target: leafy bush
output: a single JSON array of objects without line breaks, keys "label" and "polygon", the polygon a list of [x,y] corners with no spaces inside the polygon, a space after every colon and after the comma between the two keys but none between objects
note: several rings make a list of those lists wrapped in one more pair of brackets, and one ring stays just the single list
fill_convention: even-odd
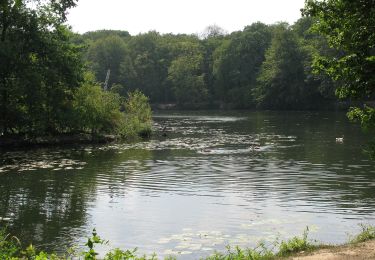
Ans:
[{"label": "leafy bush", "polygon": [[127,99],[124,100],[119,94],[113,92],[105,91],[94,81],[92,74],[87,74],[85,82],[76,92],[74,96],[73,105],[74,109],[73,124],[72,128],[84,132],[88,132],[94,134],[115,134],[124,138],[137,135],[146,136],[150,135],[151,131],[151,109],[146,96],[139,91],[129,92]]},{"label": "leafy bush", "polygon": [[351,121],[356,122],[360,122],[361,125],[363,130],[368,133],[371,139],[368,144],[366,149],[365,152],[367,152],[374,161],[375,159],[375,138],[372,137],[375,132],[375,108],[370,107],[365,105],[363,108],[353,107],[351,108],[347,114],[348,117]]},{"label": "leafy bush", "polygon": [[20,253],[20,244],[17,238],[13,237],[12,237],[8,234],[7,234],[5,229],[1,229],[0,232],[0,259],[8,259],[15,256]]},{"label": "leafy bush", "polygon": [[74,123],[75,127],[82,131],[86,132],[88,131],[95,134],[102,133],[112,133],[118,126],[122,119],[123,115],[120,110],[121,102],[120,96],[114,93],[103,91],[99,85],[92,80],[92,75],[87,75],[85,83],[77,90],[74,96],[73,106],[75,111],[74,118],[75,122]]},{"label": "leafy bush", "polygon": [[119,134],[124,137],[134,136],[138,135],[144,137],[148,137],[151,133],[151,118],[152,114],[151,112],[151,108],[149,104],[148,99],[145,95],[138,90],[128,93],[128,96],[124,103],[125,111],[125,117],[123,122],[119,129]]}]

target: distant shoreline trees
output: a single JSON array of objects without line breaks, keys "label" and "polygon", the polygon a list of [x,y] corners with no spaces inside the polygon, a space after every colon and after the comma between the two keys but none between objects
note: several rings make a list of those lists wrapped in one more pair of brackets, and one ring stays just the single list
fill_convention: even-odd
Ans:
[{"label": "distant shoreline trees", "polygon": [[[93,132],[109,133],[119,131],[119,123],[124,116],[124,98],[129,97],[128,92],[139,90],[139,101],[148,104],[147,98],[152,103],[174,103],[183,108],[213,108],[299,110],[321,109],[332,108],[337,99],[334,94],[349,101],[356,98],[360,101],[374,99],[374,16],[373,0],[363,0],[353,3],[345,1],[307,1],[303,17],[294,24],[281,23],[269,25],[258,22],[245,27],[242,31],[227,33],[218,26],[210,26],[201,36],[180,34],[160,34],[154,31],[134,36],[125,31],[104,30],[82,34],[74,34],[65,26],[67,10],[76,4],[76,0],[50,1],[32,1],[35,5],[32,9],[27,5],[28,1],[16,0],[5,0],[0,5],[0,134],[32,134],[36,135],[66,133],[88,129]],[[351,109],[351,118],[360,120],[365,127],[373,126],[374,109],[369,107]],[[104,94],[99,85],[106,80],[107,71],[111,72],[108,82],[109,92]],[[104,112],[109,115],[106,120],[100,113]],[[87,78],[87,71],[92,72],[93,76]]]},{"label": "distant shoreline trees", "polygon": [[294,110],[325,109],[336,101],[334,94],[335,86],[331,79],[324,73],[317,75],[313,73],[311,66],[313,56],[317,53],[332,53],[329,48],[325,39],[310,31],[314,18],[304,17],[291,26],[285,23],[267,25],[259,22],[246,26],[243,30],[228,34],[217,25],[209,27],[201,36],[180,34],[179,35],[167,34],[162,35],[154,31],[134,36],[130,36],[126,31],[117,31],[103,30],[74,36],[74,42],[79,42],[88,46],[84,56],[86,61],[93,70],[98,81],[103,83],[105,73],[109,68],[115,73],[111,79],[111,87],[119,93],[125,93],[129,90],[139,89],[149,97],[151,103],[174,103],[183,108],[216,108],[221,107],[255,109],[289,109]]}]

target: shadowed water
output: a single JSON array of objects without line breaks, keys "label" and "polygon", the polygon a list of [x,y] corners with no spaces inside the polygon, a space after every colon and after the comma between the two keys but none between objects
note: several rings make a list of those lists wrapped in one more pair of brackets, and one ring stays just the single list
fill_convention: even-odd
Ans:
[{"label": "shadowed water", "polygon": [[[108,145],[2,152],[0,164],[0,216],[11,218],[10,229],[27,243],[33,242],[45,249],[59,251],[71,245],[83,245],[95,226],[99,234],[110,241],[110,245],[99,250],[116,247],[127,248],[138,247],[140,253],[157,253],[161,256],[172,254],[189,259],[207,255],[216,250],[225,251],[225,245],[254,246],[262,239],[271,242],[278,238],[284,239],[301,233],[309,225],[310,237],[324,242],[337,243],[345,242],[348,238],[347,233],[353,233],[359,230],[358,223],[375,224],[375,166],[362,151],[366,138],[357,125],[348,123],[344,113],[270,112],[178,112],[154,115],[155,134],[151,140],[129,144],[112,144]],[[344,143],[336,143],[336,137],[344,136]]]}]

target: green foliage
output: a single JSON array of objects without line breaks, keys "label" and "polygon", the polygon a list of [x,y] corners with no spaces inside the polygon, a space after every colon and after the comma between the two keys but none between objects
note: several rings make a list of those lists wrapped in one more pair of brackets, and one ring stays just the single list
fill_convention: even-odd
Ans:
[{"label": "green foliage", "polygon": [[304,232],[302,237],[294,237],[290,239],[287,241],[283,241],[280,243],[279,250],[277,254],[277,256],[288,256],[292,254],[296,253],[313,249],[315,247],[307,240],[308,234],[308,226]]},{"label": "green foliage", "polygon": [[103,91],[99,85],[95,84],[94,81],[87,79],[85,83],[78,89],[74,95],[73,103],[74,115],[74,128],[77,128],[81,131],[95,133],[93,134],[105,133],[110,134],[116,132],[123,120],[124,116],[120,110],[121,104],[121,99],[119,95],[115,93]]},{"label": "green foliage", "polygon": [[[368,135],[373,136],[373,135],[375,131],[375,108],[366,105],[365,104],[363,108],[355,107],[351,107],[347,115],[350,120],[354,122],[360,122],[362,128]],[[375,139],[371,139],[373,140],[370,140],[365,151],[371,158],[375,160]]]},{"label": "green foliage", "polygon": [[335,80],[341,82],[336,94],[341,98],[364,98],[369,97],[374,93],[375,75],[374,49],[375,47],[375,32],[374,28],[375,20],[375,12],[373,0],[348,1],[344,0],[340,0],[312,1],[310,0],[306,2],[303,14],[315,17],[317,21],[314,25],[314,30],[327,38],[329,46],[340,51],[336,57],[332,57],[324,55],[320,55],[316,57],[315,64],[316,69],[324,71]]},{"label": "green foliage", "polygon": [[274,253],[270,250],[265,247],[264,243],[260,243],[256,248],[252,249],[242,249],[238,247],[235,247],[235,250],[232,250],[230,246],[227,247],[227,251],[228,250],[226,254],[220,253],[217,252],[210,256],[205,259],[208,260],[260,260],[267,260],[274,259],[275,257]]},{"label": "green foliage", "polygon": [[257,74],[265,57],[265,50],[269,47],[271,40],[271,30],[267,25],[260,23],[255,23],[244,28],[243,32],[237,32],[232,34],[229,40],[223,41],[222,45],[218,47],[214,54],[214,74],[218,97],[226,103],[234,103],[238,107],[249,107],[254,106],[254,101],[252,97],[252,92],[255,87]]},{"label": "green foliage", "polygon": [[[335,94],[340,98],[348,98],[363,101],[375,98],[375,30],[374,26],[375,22],[375,15],[374,0],[368,0],[351,1],[343,0],[334,0],[318,1],[310,0],[305,3],[303,14],[314,17],[317,21],[312,28],[327,39],[329,46],[337,51],[336,56],[320,54],[315,56],[314,65],[317,72],[323,71],[339,84]],[[368,106],[363,108],[352,108],[348,114],[349,118],[356,121],[360,121],[365,130],[374,129],[374,109]],[[370,145],[370,153],[375,159],[375,140]]]},{"label": "green foliage", "polygon": [[94,250],[96,244],[103,244],[107,242],[103,240],[98,236],[95,227],[92,232],[92,237],[90,237],[85,245],[86,246],[88,247],[88,251],[86,251],[82,253],[84,257],[85,260],[93,260],[97,259],[97,257],[98,253]]},{"label": "green foliage", "polygon": [[104,259],[107,260],[122,260],[133,259],[137,259],[136,253],[136,249],[132,250],[127,250],[125,251],[117,248],[106,254]]},{"label": "green foliage", "polygon": [[43,134],[47,132],[64,131],[73,91],[79,86],[82,79],[82,66],[79,46],[73,46],[69,41],[70,32],[63,23],[65,22],[65,10],[74,5],[76,1],[42,1],[35,10],[26,3],[29,1],[2,1],[0,5],[0,112],[0,134],[21,133]]},{"label": "green foliage", "polygon": [[123,66],[123,78],[122,85],[126,86],[131,90],[138,89],[144,93],[150,98],[152,102],[165,102],[172,97],[171,91],[166,81],[169,63],[171,58],[169,53],[167,50],[167,44],[159,33],[152,31],[145,34],[141,34],[131,38],[128,43],[131,57],[132,66]]},{"label": "green foliage", "polygon": [[259,106],[264,108],[279,109],[283,109],[304,108],[307,99],[310,98],[305,82],[305,75],[303,63],[304,58],[304,54],[298,41],[297,35],[290,29],[281,23],[279,26],[275,27],[271,47],[267,50],[265,62],[263,64],[258,79],[258,85],[255,94]]},{"label": "green foliage", "polygon": [[350,243],[358,243],[365,242],[369,240],[375,239],[375,226],[368,225],[364,225],[362,224],[361,226],[362,230],[359,234],[350,239]]},{"label": "green foliage", "polygon": [[13,237],[6,233],[6,229],[0,229],[0,259],[8,259],[14,257],[15,257],[20,254],[21,251],[20,244],[19,240],[15,237]]},{"label": "green foliage", "polygon": [[95,73],[96,79],[100,82],[104,82],[106,77],[107,71],[110,70],[110,75],[109,79],[108,86],[112,86],[112,84],[121,82],[122,73],[121,69],[124,67],[132,67],[130,60],[129,53],[128,49],[124,41],[120,36],[114,35],[110,35],[104,38],[100,38],[96,41],[91,44],[88,50],[88,59],[90,66],[91,70]]},{"label": "green foliage", "polygon": [[[271,42],[280,42],[278,33],[280,25],[267,25],[258,22],[245,27],[242,31],[234,32],[228,36],[221,28],[214,26],[208,27],[201,39],[194,35],[176,35],[168,34],[162,35],[154,31],[130,37],[127,32],[116,31],[92,32],[75,38],[75,42],[86,43],[89,47],[85,56],[91,69],[95,72],[96,78],[99,82],[103,82],[108,68],[111,68],[110,85],[116,93],[126,98],[128,91],[138,89],[150,98],[150,103],[176,103],[184,107],[200,107],[208,105],[238,108],[253,108],[257,106],[275,109],[304,109],[317,108],[326,101],[331,102],[335,101],[334,91],[336,87],[324,72],[314,76],[312,72],[312,58],[316,53],[332,54],[324,38],[310,31],[314,19],[304,18],[291,27],[284,24],[290,34],[284,36],[285,40],[291,35],[291,40],[286,42],[277,48],[277,52],[285,55],[281,57],[275,56],[281,72],[275,76],[274,81],[278,85],[269,87],[264,81],[258,81],[260,73],[264,75],[266,53],[271,53]],[[276,105],[271,105],[263,101],[263,97],[268,95],[278,100]],[[278,76],[282,77],[281,81],[277,80]],[[282,93],[280,97],[276,95]]]},{"label": "green foliage", "polygon": [[71,128],[84,132],[95,134],[114,134],[126,138],[137,136],[149,136],[151,133],[151,109],[146,96],[139,91],[129,92],[128,96],[125,100],[117,93],[109,91],[103,91],[101,87],[96,83],[92,74],[87,73],[85,82],[75,93],[73,101],[73,118]]},{"label": "green foliage", "polygon": [[[229,246],[227,247],[228,251],[225,254],[221,253],[216,253],[205,259],[210,260],[233,260],[231,259],[240,260],[260,260],[277,259],[281,257],[286,257],[299,252],[311,250],[316,247],[308,241],[308,227],[304,232],[303,237],[294,237],[286,241],[281,241],[278,250],[275,254],[274,248],[268,248],[263,241],[259,245],[253,249],[248,248],[244,250],[236,246],[234,251]],[[276,241],[275,246],[278,245]]]},{"label": "green foliage", "polygon": [[[149,124],[130,115],[125,116],[119,110],[124,109],[123,98],[127,98],[127,92],[139,89],[154,103],[176,103],[184,107],[202,107],[207,105],[237,108],[298,109],[318,108],[327,101],[333,102],[335,88],[341,97],[363,96],[367,98],[373,98],[374,53],[373,20],[373,9],[367,8],[370,1],[362,0],[355,4],[344,1],[307,1],[304,13],[313,17],[300,19],[292,27],[286,24],[268,25],[257,22],[240,31],[227,34],[217,26],[208,27],[202,38],[195,35],[162,35],[154,31],[134,36],[125,31],[103,30],[80,35],[71,33],[65,24],[67,8],[75,6],[76,0],[54,1],[39,1],[32,9],[27,1],[6,0],[0,3],[0,90],[0,134],[42,135],[79,132],[128,134],[138,132],[149,133]],[[110,69],[109,85],[110,93],[103,92],[97,82],[103,83]],[[84,62],[96,77],[90,81],[84,78]],[[312,60],[316,56],[314,69],[320,73],[313,76]],[[324,35],[327,39],[310,30],[311,26]],[[337,81],[333,85],[329,75]]]},{"label": "green foliage", "polygon": [[151,132],[151,118],[152,114],[150,104],[149,106],[148,98],[142,93],[138,90],[132,91],[134,92],[129,92],[124,104],[125,110],[125,120],[119,128],[119,134],[123,136],[123,137],[136,136],[146,137],[150,136]]},{"label": "green foliage", "polygon": [[[260,242],[257,247],[244,249],[237,247],[233,249],[227,245],[227,253],[221,253],[217,252],[203,259],[210,260],[267,260],[285,258],[300,252],[306,251],[310,251],[319,247],[308,241],[308,228],[306,228],[302,237],[294,237],[286,241],[277,242],[273,243],[275,247],[278,245],[278,250],[266,246],[264,242]],[[94,229],[91,236],[85,245],[88,250],[77,254],[68,256],[59,256],[55,254],[49,254],[43,251],[39,252],[31,245],[22,251],[19,240],[6,234],[5,230],[0,231],[0,259],[19,259],[42,260],[52,259],[53,260],[77,258],[82,257],[87,260],[93,260],[98,259],[98,252],[94,250],[96,245],[106,244],[109,243],[101,238]],[[158,260],[156,254],[139,256],[136,253],[137,249],[129,250],[123,250],[116,248],[105,254],[101,259],[108,260]],[[375,227],[368,225],[361,225],[363,231],[351,239],[349,243],[361,243],[375,238]],[[170,256],[165,258],[165,260],[170,260],[177,258]]]},{"label": "green foliage", "polygon": [[[127,46],[124,39],[129,34],[118,32],[103,32],[86,36],[86,41],[93,41],[87,52],[87,58],[88,64],[95,74],[96,78],[84,72],[82,54],[83,46],[71,43],[71,39],[77,43],[88,43],[78,39],[77,35],[73,35],[64,24],[66,20],[66,10],[74,6],[76,1],[72,0],[54,1],[40,1],[33,7],[26,1],[14,1],[10,0],[0,2],[0,135],[16,134],[41,136],[45,135],[78,132],[88,132],[94,134],[123,134],[120,129],[126,124],[137,133],[150,130],[150,116],[139,118],[133,110],[127,118],[132,118],[132,122],[126,121],[125,114],[120,111],[123,101],[119,94],[102,90],[97,81],[104,81],[107,70],[111,70],[109,85],[120,82],[124,76],[124,71],[132,71],[131,61],[128,54]],[[121,94],[126,94],[126,90],[120,87]],[[94,38],[100,34],[106,38]],[[134,102],[144,102],[144,100],[138,99]]]},{"label": "green foliage", "polygon": [[365,105],[363,109],[357,107],[353,107],[349,110],[348,115],[349,119],[353,121],[358,121],[360,122],[363,129],[367,131],[374,130],[375,128],[375,108],[370,107]]},{"label": "green foliage", "polygon": [[129,32],[120,30],[107,30],[103,29],[105,30],[99,30],[95,31],[87,32],[82,35],[82,37],[78,37],[78,34],[76,40],[81,40],[80,43],[84,43],[86,41],[91,41],[95,42],[97,40],[105,38],[112,36],[117,36],[125,40],[130,37],[130,36]]},{"label": "green foliage", "polygon": [[[22,259],[39,260],[55,260],[64,259],[64,258],[52,253],[53,254],[49,254],[45,252],[41,251],[42,252],[37,252],[36,248],[32,245],[29,245],[25,250],[21,252]],[[16,258],[14,259],[19,259],[17,258]]]},{"label": "green foliage", "polygon": [[[127,250],[115,249],[105,255],[104,260],[156,260],[158,259],[155,253],[150,256],[142,255],[144,256],[137,256],[136,253],[136,249],[131,250]],[[165,258],[166,260],[169,259],[175,259],[168,257],[170,258]]]},{"label": "green foliage", "polygon": [[169,68],[168,73],[168,79],[171,83],[174,90],[175,96],[179,104],[196,103],[200,102],[205,101],[207,95],[207,91],[206,86],[204,80],[204,75],[199,71],[202,65],[203,59],[202,55],[197,54],[190,56],[183,56],[176,59],[172,62]]}]

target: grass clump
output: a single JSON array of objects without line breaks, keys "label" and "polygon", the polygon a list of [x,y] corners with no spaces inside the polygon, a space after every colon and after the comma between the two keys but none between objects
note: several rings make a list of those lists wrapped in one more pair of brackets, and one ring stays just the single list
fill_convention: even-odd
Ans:
[{"label": "grass clump", "polygon": [[289,256],[292,254],[298,253],[304,251],[309,251],[317,247],[308,241],[308,227],[307,227],[304,232],[302,237],[294,237],[286,241],[282,241],[280,244],[279,249],[277,256],[284,257]]},{"label": "grass clump", "polygon": [[374,239],[375,239],[375,226],[361,224],[362,231],[357,235],[350,239],[350,243],[352,244],[364,242]]},{"label": "grass clump", "polygon": [[5,229],[1,230],[0,231],[0,259],[9,259],[19,254],[20,252],[20,243],[18,239],[14,237],[12,237],[8,234],[7,234]]},{"label": "grass clump", "polygon": [[225,254],[217,252],[216,252],[212,255],[204,259],[207,260],[260,260],[270,260],[275,258],[275,256],[272,250],[268,249],[262,241],[256,248],[252,249],[248,248],[246,249],[242,249],[237,246],[233,251],[229,245],[227,248],[227,253]]},{"label": "grass clump", "polygon": [[237,246],[234,251],[229,247],[227,247],[228,250],[226,254],[219,253],[217,252],[210,256],[204,260],[268,260],[277,259],[285,257],[298,253],[311,250],[317,247],[308,240],[308,228],[306,228],[304,232],[302,237],[296,236],[286,241],[276,242],[274,244],[274,248],[268,248],[263,241],[257,247],[253,248],[242,249]]}]

